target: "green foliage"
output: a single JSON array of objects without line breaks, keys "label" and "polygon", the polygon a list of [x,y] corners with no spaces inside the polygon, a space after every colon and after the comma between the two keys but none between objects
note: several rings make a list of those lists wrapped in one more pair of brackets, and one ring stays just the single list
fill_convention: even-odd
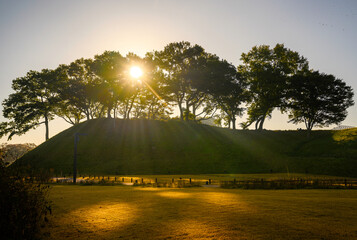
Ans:
[{"label": "green foliage", "polygon": [[[202,47],[198,45],[192,45],[188,42],[181,41],[183,42],[176,42],[168,44],[162,51],[156,51],[151,54],[152,58],[164,74],[164,88],[165,96],[168,101],[173,102],[178,105],[180,112],[180,116],[181,120],[189,120],[189,109],[192,108],[192,112],[195,116],[197,111],[206,101],[208,96],[200,89],[204,76],[203,72],[207,59],[210,55],[206,53]],[[185,108],[186,112],[182,109]]]},{"label": "green foliage", "polygon": [[9,168],[4,167],[3,163],[0,160],[0,230],[2,239],[37,239],[41,227],[47,219],[46,217],[51,211],[51,207],[47,198],[48,186],[42,184],[37,177],[27,175]]},{"label": "green foliage", "polygon": [[308,131],[310,131],[314,126],[321,126],[319,127],[327,126],[331,124],[337,124],[343,121],[347,115],[347,108],[353,105],[353,90],[341,80],[336,78],[332,75],[322,74],[316,71],[296,75],[291,78],[291,86],[289,89],[289,98],[290,100],[287,106],[291,110],[289,116],[290,122],[297,123],[304,122]]},{"label": "green foliage", "polygon": [[226,61],[214,58],[207,61],[206,72],[207,76],[206,77],[208,83],[205,84],[205,91],[209,93],[212,97],[213,101],[221,111],[221,115],[216,115],[216,119],[226,120],[229,126],[232,122],[232,128],[235,129],[236,127],[235,121],[237,116],[242,116],[244,109],[240,105],[248,100],[248,95],[245,89],[246,85],[244,80],[241,74],[238,74],[234,66]]},{"label": "green foliage", "polygon": [[275,107],[281,108],[284,102],[285,94],[288,88],[287,81],[288,77],[302,71],[306,71],[308,68],[308,61],[298,53],[286,48],[283,44],[278,44],[272,49],[267,45],[255,46],[247,53],[243,53],[241,57],[243,64],[238,66],[239,72],[241,72],[246,79],[248,84],[250,96],[248,111],[249,116],[248,121],[243,125],[246,127],[256,121],[256,129],[263,129],[263,124],[266,117],[271,115],[271,114]]},{"label": "green foliage", "polygon": [[67,65],[63,65],[59,66],[58,71],[62,72],[62,77],[60,86],[56,89],[61,100],[56,110],[56,114],[62,118],[67,122],[74,125],[80,122],[84,117],[88,120],[96,116],[100,115],[98,107],[96,103],[96,98],[95,94],[96,90],[96,86],[94,80],[95,78],[90,69],[89,69],[93,61],[90,59],[79,59]]},{"label": "green foliage", "polygon": [[12,163],[29,151],[35,148],[37,146],[36,145],[32,143],[18,144],[10,144],[4,143],[0,145],[0,152],[2,152],[1,161],[2,159],[5,165],[8,165]]},{"label": "green foliage", "polygon": [[[26,76],[15,79],[12,86],[15,92],[3,101],[3,114],[9,121],[0,124],[0,137],[8,134],[10,140],[13,135],[20,135],[44,123],[46,127],[46,141],[49,137],[49,121],[58,116],[71,124],[76,125],[85,119],[88,120],[107,116],[107,118],[166,120],[172,118],[174,110],[178,107],[180,120],[199,122],[212,119],[221,124],[236,129],[236,119],[247,110],[248,120],[240,125],[246,130],[255,121],[255,128],[262,130],[265,119],[270,118],[274,109],[278,108],[283,112],[291,111],[291,121],[295,123],[315,118],[311,112],[319,112],[319,119],[313,119],[308,127],[309,131],[315,124],[324,125],[341,122],[345,117],[347,107],[352,105],[352,89],[341,80],[334,80],[331,89],[324,89],[324,102],[318,101],[322,106],[329,101],[329,108],[313,106],[310,102],[316,94],[311,92],[311,88],[320,88],[318,81],[305,81],[302,73],[308,72],[308,61],[296,52],[286,48],[283,44],[277,44],[273,49],[266,45],[255,46],[247,53],[243,53],[241,59],[243,63],[236,69],[233,65],[213,54],[207,53],[201,46],[184,41],[169,43],[163,50],[150,52],[143,58],[129,52],[125,57],[116,51],[106,51],[92,59],[78,59],[68,65],[61,65],[55,70],[44,69],[40,72],[29,71]],[[132,66],[139,66],[144,74],[138,79],[129,75]]]},{"label": "green foliage", "polygon": [[41,124],[46,124],[46,141],[49,137],[48,123],[54,116],[54,111],[60,99],[55,89],[59,86],[60,82],[58,80],[61,74],[58,72],[53,70],[43,69],[41,72],[29,71],[25,77],[18,78],[13,81],[12,88],[16,91],[3,101],[3,113],[4,117],[11,120],[10,123],[2,124],[1,131],[2,129],[1,135],[9,134],[9,140],[15,135],[20,135],[25,133],[29,130],[35,128]]}]

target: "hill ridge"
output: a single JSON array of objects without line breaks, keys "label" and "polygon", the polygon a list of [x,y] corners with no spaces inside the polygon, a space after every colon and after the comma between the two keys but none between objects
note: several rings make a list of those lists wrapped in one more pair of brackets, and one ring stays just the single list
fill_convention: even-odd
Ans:
[{"label": "hill ridge", "polygon": [[336,131],[328,130],[313,131],[309,140],[304,131],[275,131],[233,130],[193,123],[173,120],[165,121],[144,120],[94,119],[79,124],[63,131],[42,144],[19,159],[16,164],[29,164],[37,168],[51,169],[58,174],[62,172],[68,174],[72,173],[73,165],[74,134],[78,132],[88,134],[80,137],[78,144],[78,172],[85,174],[196,174],[221,173],[258,173],[285,172],[306,173],[353,177],[357,177],[357,128]]}]

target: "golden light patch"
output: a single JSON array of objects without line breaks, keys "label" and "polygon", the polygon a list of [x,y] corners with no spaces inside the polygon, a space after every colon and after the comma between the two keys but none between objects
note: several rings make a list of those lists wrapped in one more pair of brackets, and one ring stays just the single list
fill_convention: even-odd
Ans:
[{"label": "golden light patch", "polygon": [[336,131],[333,135],[334,142],[335,141],[340,142],[344,142],[353,141],[357,139],[357,128],[352,128],[354,129],[349,129]]},{"label": "golden light patch", "polygon": [[101,204],[90,206],[76,210],[70,213],[70,215],[75,216],[79,219],[78,224],[83,228],[94,231],[103,230],[108,230],[117,229],[125,226],[135,221],[136,217],[137,210],[129,204],[125,203],[121,203],[107,204]]},{"label": "golden light patch", "polygon": [[164,191],[164,189],[155,187],[144,187],[142,188],[135,188],[135,190],[142,191]]},{"label": "golden light patch", "polygon": [[242,211],[251,211],[255,210],[255,207],[250,205],[245,201],[241,199],[240,199],[239,195],[235,194],[218,192],[210,192],[206,193],[203,193],[198,196],[197,197],[206,202],[220,206],[232,208]]},{"label": "golden light patch", "polygon": [[182,199],[191,197],[191,194],[182,192],[170,191],[166,191],[164,192],[158,192],[157,194],[162,197],[171,198],[175,198]]}]

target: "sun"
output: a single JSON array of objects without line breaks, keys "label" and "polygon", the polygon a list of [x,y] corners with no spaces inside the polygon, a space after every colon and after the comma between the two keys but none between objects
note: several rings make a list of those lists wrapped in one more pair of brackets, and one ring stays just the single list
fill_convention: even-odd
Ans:
[{"label": "sun", "polygon": [[136,66],[134,66],[130,68],[130,75],[135,78],[137,78],[141,77],[143,73],[140,67]]}]

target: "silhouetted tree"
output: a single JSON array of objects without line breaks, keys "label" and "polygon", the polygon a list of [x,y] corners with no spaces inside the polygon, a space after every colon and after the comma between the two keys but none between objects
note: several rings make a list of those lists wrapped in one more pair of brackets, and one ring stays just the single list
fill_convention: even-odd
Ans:
[{"label": "silhouetted tree", "polygon": [[347,114],[346,109],[354,104],[353,99],[353,91],[351,87],[346,85],[346,83],[332,75],[316,72],[309,72],[298,74],[292,77],[289,92],[289,96],[290,100],[288,106],[290,112],[289,117],[291,122],[295,124],[303,122],[309,132],[315,126],[327,126],[330,124],[338,124],[346,118]]},{"label": "silhouetted tree", "polygon": [[41,124],[45,124],[46,133],[45,134],[45,139],[49,140],[49,121],[53,119],[55,110],[59,101],[59,97],[55,89],[58,87],[59,80],[61,73],[54,70],[44,69],[40,72],[34,71],[29,71],[25,77],[18,78],[13,81],[12,87],[15,92],[3,101],[3,113],[4,117],[11,120],[10,122],[2,123],[1,131],[1,135],[9,134],[9,139],[11,139],[13,135],[20,135],[25,133],[29,130],[35,128]]},{"label": "silhouetted tree", "polygon": [[229,123],[227,125],[230,127],[232,123],[232,128],[235,129],[236,127],[236,117],[242,115],[244,108],[240,105],[247,100],[247,94],[245,90],[245,83],[243,78],[241,74],[238,74],[236,68],[231,64],[224,60],[220,60],[215,58],[207,62],[207,77],[206,81],[209,84],[204,84],[208,87],[208,91],[219,108],[224,114],[219,116],[223,119],[228,120]]},{"label": "silhouetted tree", "polygon": [[118,52],[112,51],[106,51],[100,55],[96,55],[93,62],[90,67],[92,72],[98,77],[95,80],[95,94],[98,101],[102,104],[105,109],[108,118],[111,118],[111,111],[116,105],[123,92],[122,89],[123,82],[125,81],[125,74],[124,69],[126,61],[124,57]]},{"label": "silhouetted tree", "polygon": [[243,124],[244,129],[254,122],[256,122],[256,129],[263,129],[263,125],[266,118],[270,116],[275,107],[280,107],[284,101],[287,85],[287,78],[297,73],[308,69],[308,61],[298,53],[284,47],[284,44],[278,44],[272,49],[267,45],[255,46],[247,53],[243,53],[241,57],[243,64],[238,67],[239,70],[247,80],[250,94],[250,99],[248,109],[248,121]]},{"label": "silhouetted tree", "polygon": [[93,63],[93,59],[83,59],[83,58],[74,61],[68,65],[63,65],[59,66],[58,70],[63,72],[60,86],[57,90],[61,100],[58,106],[56,114],[62,118],[67,122],[73,125],[79,123],[80,120],[84,118],[91,119],[102,116],[104,110],[97,98],[97,87],[96,85],[98,81],[95,81],[98,77],[92,72],[90,68]]},{"label": "silhouetted tree", "polygon": [[154,120],[157,119],[168,119],[172,113],[172,109],[169,103],[163,99],[167,99],[166,93],[164,90],[164,73],[159,69],[155,63],[152,53],[148,53],[144,59],[142,59],[142,64],[139,66],[144,70],[144,74],[138,83],[139,87],[139,93],[134,105],[134,110],[133,114],[135,118],[145,118]]},{"label": "silhouetted tree", "polygon": [[199,91],[194,87],[194,83],[200,76],[197,75],[198,70],[202,69],[206,60],[207,54],[201,46],[197,45],[192,45],[188,42],[176,42],[168,44],[162,51],[157,51],[153,53],[153,58],[165,75],[165,81],[164,88],[169,101],[175,102],[179,108],[181,120],[188,120],[191,106],[195,112],[204,102],[205,94]]}]

